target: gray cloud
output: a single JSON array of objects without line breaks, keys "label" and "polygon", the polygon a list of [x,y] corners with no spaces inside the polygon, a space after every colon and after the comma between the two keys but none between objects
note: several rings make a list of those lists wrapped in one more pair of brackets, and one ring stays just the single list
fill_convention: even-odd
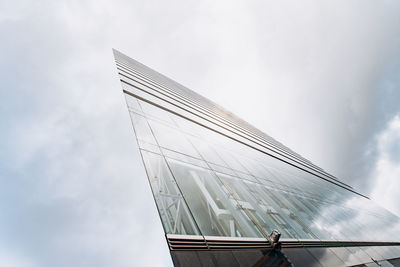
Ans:
[{"label": "gray cloud", "polygon": [[367,193],[373,191],[380,152],[375,139],[399,110],[399,3],[392,1],[324,2],[316,1],[276,3],[260,1],[250,3],[203,1],[167,2],[151,1],[135,2],[123,0],[111,3],[104,1],[43,1],[0,4],[0,34],[5,37],[0,44],[1,107],[0,152],[0,252],[0,265],[21,266],[90,266],[171,265],[161,226],[141,164],[118,81],[111,51],[114,47],[208,97],[254,124],[293,149]]},{"label": "gray cloud", "polygon": [[380,204],[388,209],[392,212],[398,215],[400,214],[400,203],[394,198],[400,185],[400,182],[398,178],[400,175],[400,159],[399,155],[400,133],[400,117],[397,113],[387,124],[385,128],[377,135],[375,142],[377,153],[377,159],[375,162],[371,176],[375,178],[373,181],[372,198]]}]

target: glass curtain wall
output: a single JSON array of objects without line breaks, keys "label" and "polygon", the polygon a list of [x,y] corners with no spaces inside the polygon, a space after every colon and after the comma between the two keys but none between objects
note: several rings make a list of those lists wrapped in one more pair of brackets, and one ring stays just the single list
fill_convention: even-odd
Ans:
[{"label": "glass curtain wall", "polygon": [[[352,192],[250,147],[213,130],[198,124],[193,120],[181,116],[177,113],[166,111],[158,106],[125,93],[126,100],[139,147],[166,234],[264,238],[276,228],[281,233],[283,238],[299,239],[377,241],[396,241],[399,236],[399,218],[365,198]],[[138,91],[135,87],[123,83],[125,91]]]}]

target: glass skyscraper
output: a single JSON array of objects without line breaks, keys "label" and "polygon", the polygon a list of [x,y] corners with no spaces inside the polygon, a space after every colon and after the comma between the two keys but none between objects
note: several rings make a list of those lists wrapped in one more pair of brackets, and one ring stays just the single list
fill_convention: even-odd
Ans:
[{"label": "glass skyscraper", "polygon": [[116,65],[131,119],[138,146],[163,226],[175,266],[350,266],[354,265],[369,266],[400,266],[400,219],[341,181],[277,141],[211,101],[119,52],[114,50]]}]

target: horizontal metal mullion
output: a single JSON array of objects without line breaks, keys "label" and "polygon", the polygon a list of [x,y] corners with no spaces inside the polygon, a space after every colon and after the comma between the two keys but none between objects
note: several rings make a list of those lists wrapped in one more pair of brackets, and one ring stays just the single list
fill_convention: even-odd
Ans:
[{"label": "horizontal metal mullion", "polygon": [[[274,158],[284,162],[292,166],[322,179],[345,189],[368,199],[369,198],[351,189],[347,186],[341,185],[342,183],[336,180],[331,180],[331,178],[324,177],[315,173],[310,170],[306,170],[307,166],[302,167],[297,165],[293,162],[293,163],[274,155],[263,150],[255,147],[252,145],[239,140],[229,135],[223,133],[213,128],[207,126],[201,123],[187,117],[179,113],[169,109],[165,107],[155,103],[147,99],[137,95],[127,90],[122,91],[127,94],[137,98],[148,103],[156,106],[171,113],[181,117],[192,122],[202,126],[238,142],[270,156]],[[200,116],[192,112],[171,102],[156,95],[146,91],[143,89],[128,83],[128,82],[121,79],[121,81],[128,84],[133,87],[145,92],[170,104],[186,111],[196,116]],[[205,118],[202,118],[205,120],[212,123],[212,122]],[[221,126],[218,126],[224,129],[229,131],[229,130]],[[293,161],[292,159],[288,158],[289,160]]]},{"label": "horizontal metal mullion", "polygon": [[[271,245],[267,239],[258,241],[259,240],[246,240],[246,238],[240,239],[231,239],[228,237],[225,239],[222,237],[216,240],[207,238],[195,240],[191,239],[185,240],[183,237],[178,240],[174,239],[167,239],[171,249],[179,249],[183,250],[188,249],[209,249],[214,250],[241,249],[266,249],[271,248]],[[344,241],[346,240],[339,241],[331,240],[299,240],[295,239],[291,240],[285,239],[280,242],[282,248],[299,248],[328,247],[348,247],[371,246],[400,246],[400,242],[367,241]]]},{"label": "horizontal metal mullion", "polygon": [[[197,107],[202,109],[209,113],[210,113],[225,121],[230,124],[231,127],[240,128],[236,130],[243,131],[247,131],[245,133],[262,142],[264,142],[276,149],[280,150],[284,153],[286,153],[292,157],[306,164],[310,165],[310,168],[317,169],[314,171],[319,171],[329,176],[333,176],[327,173],[317,166],[308,160],[302,157],[285,146],[281,144],[276,143],[269,141],[262,137],[249,130],[242,127],[229,120],[227,120],[216,114],[206,108],[195,102],[194,102]],[[160,86],[172,93],[177,95],[181,98],[184,98],[184,101],[193,102],[193,100],[190,100],[176,92],[171,89],[167,88],[166,86],[160,85],[156,82],[151,80],[151,78],[147,78],[147,82],[151,84],[157,84],[152,86],[160,87]],[[124,67],[130,69],[127,71],[136,72],[128,67]],[[140,73],[141,76],[145,76],[144,74]],[[139,75],[140,74],[134,74],[137,79],[136,75]],[[139,78],[141,80],[144,78]]]}]

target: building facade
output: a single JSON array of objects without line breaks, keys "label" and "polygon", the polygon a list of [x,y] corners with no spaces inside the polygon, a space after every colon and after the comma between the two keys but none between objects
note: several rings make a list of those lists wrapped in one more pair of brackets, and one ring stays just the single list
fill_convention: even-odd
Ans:
[{"label": "building facade", "polygon": [[114,50],[115,61],[138,145],[175,266],[351,266],[355,265],[370,266],[400,266],[400,219],[341,181],[277,141],[211,101],[119,52]]}]

